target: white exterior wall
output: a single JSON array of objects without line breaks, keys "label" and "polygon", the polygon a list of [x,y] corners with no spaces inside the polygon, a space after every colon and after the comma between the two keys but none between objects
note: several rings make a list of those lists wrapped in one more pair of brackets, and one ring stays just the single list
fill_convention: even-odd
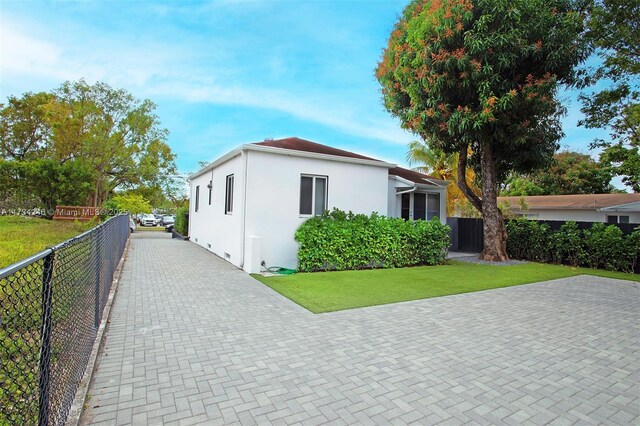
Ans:
[{"label": "white exterior wall", "polygon": [[389,175],[387,183],[387,215],[390,217],[400,217],[401,214],[399,197],[396,194],[396,188],[398,181],[393,177]]},{"label": "white exterior wall", "polygon": [[610,213],[613,214],[626,215],[627,213],[630,217],[630,223],[639,224],[640,224],[640,212],[630,213],[622,212],[618,212],[620,213]]},{"label": "white exterior wall", "polygon": [[[242,259],[241,252],[241,234],[243,199],[243,186],[244,156],[239,155],[196,178],[190,182],[190,201],[189,234],[191,241],[240,267]],[[234,174],[234,197],[232,214],[225,214],[225,202],[226,176]],[[195,187],[200,185],[199,212],[195,212]],[[208,201],[208,183],[213,179],[212,198],[211,206]]]},{"label": "white exterior wall", "polygon": [[524,214],[531,219],[561,221],[603,222],[606,222],[606,218],[608,215],[629,216],[630,223],[640,223],[640,213],[636,212],[604,212],[593,209],[589,210],[567,209],[544,210],[533,209],[517,213]]},{"label": "white exterior wall", "polygon": [[256,151],[248,151],[248,160],[246,238],[259,237],[261,257],[269,267],[276,266],[296,268],[298,246],[294,239],[295,230],[309,217],[299,215],[300,180],[301,174],[328,176],[328,210],[335,208],[356,213],[370,214],[374,211],[387,216],[388,188],[388,169],[384,167],[365,165],[328,160],[281,155]]}]

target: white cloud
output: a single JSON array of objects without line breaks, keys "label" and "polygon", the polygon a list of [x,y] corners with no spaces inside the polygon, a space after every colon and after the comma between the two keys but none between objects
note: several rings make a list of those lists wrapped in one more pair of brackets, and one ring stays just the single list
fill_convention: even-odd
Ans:
[{"label": "white cloud", "polygon": [[61,51],[55,44],[47,41],[34,38],[26,34],[10,23],[3,21],[0,30],[0,74],[5,75],[13,73],[18,74],[39,74],[43,73],[50,74],[56,67],[60,60]]},{"label": "white cloud", "polygon": [[175,98],[190,102],[197,102],[218,104],[237,105],[275,110],[286,113],[298,118],[311,121],[341,130],[352,135],[367,137],[391,143],[404,144],[411,140],[412,136],[398,127],[388,118],[380,119],[383,115],[370,112],[359,113],[344,99],[330,98],[306,95],[301,93],[290,93],[280,90],[257,88],[250,88],[239,86],[221,86],[216,84],[172,82],[156,86],[150,89],[152,93]]},{"label": "white cloud", "polygon": [[[31,83],[34,79],[49,81],[53,88],[63,81],[84,78],[89,82],[104,81],[116,87],[123,87],[145,97],[162,96],[183,101],[227,105],[236,105],[273,110],[288,114],[294,117],[338,129],[348,134],[375,139],[394,144],[406,144],[413,137],[401,129],[381,109],[378,103],[367,105],[358,104],[350,93],[321,91],[313,87],[293,89],[289,84],[279,88],[266,88],[238,82],[236,76],[246,70],[210,64],[214,57],[206,57],[208,65],[203,65],[197,52],[186,49],[178,43],[159,43],[152,40],[137,40],[133,43],[127,38],[115,36],[92,37],[90,42],[82,42],[82,33],[70,40],[60,33],[44,39],[48,28],[39,28],[33,32],[33,24],[14,20],[14,24],[7,24],[8,19],[2,19],[2,30],[0,76]],[[284,67],[274,58],[270,65],[271,71],[277,74]],[[39,38],[27,34],[39,34]]]}]

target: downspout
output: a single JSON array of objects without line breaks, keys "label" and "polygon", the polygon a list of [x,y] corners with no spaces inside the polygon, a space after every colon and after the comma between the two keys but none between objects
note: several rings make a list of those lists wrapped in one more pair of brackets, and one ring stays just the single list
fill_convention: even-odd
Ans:
[{"label": "downspout", "polygon": [[191,232],[191,228],[192,228],[191,224],[193,217],[192,212],[191,214],[192,205],[191,201],[192,193],[192,182],[189,178],[188,180],[189,184],[189,195],[188,212],[188,216],[190,220],[188,220],[188,225],[187,234],[188,236],[192,235]]},{"label": "downspout", "polygon": [[404,191],[396,192],[395,196],[396,195],[401,195],[403,194],[415,192],[417,189],[418,188],[414,186],[412,189]]},{"label": "downspout", "polygon": [[244,265],[245,257],[245,244],[246,238],[245,234],[246,230],[246,223],[247,201],[247,187],[248,165],[248,154],[247,150],[242,150],[241,153],[244,159],[243,182],[243,200],[241,220],[241,256],[240,269],[243,269]]},{"label": "downspout", "polygon": [[[415,186],[412,189],[398,192],[396,192],[396,201],[398,195],[406,194],[415,192],[417,190],[417,186],[413,185]],[[410,208],[410,217],[412,217],[413,213],[413,209]],[[397,203],[396,205],[396,210],[395,214],[398,215],[397,207]],[[401,216],[401,207],[400,209],[400,214]],[[410,206],[414,203],[409,202],[411,203]],[[395,216],[398,217],[400,217],[399,216]]]}]

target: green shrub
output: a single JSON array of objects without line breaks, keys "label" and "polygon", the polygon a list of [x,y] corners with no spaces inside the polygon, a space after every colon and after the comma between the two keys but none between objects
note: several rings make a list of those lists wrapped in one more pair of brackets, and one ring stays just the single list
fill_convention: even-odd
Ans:
[{"label": "green shrub", "polygon": [[590,229],[584,231],[585,241],[588,248],[585,259],[587,264],[593,268],[603,268],[609,270],[619,270],[624,268],[624,263],[626,259],[625,253],[627,244],[626,238],[624,238],[622,231],[617,227],[612,225],[608,226],[602,223],[596,223]]},{"label": "green shrub", "polygon": [[348,270],[359,269],[401,267],[419,265],[435,265],[443,262],[450,243],[448,226],[442,224],[436,219],[429,221],[406,221],[402,219],[385,217],[374,213],[370,216],[348,213],[335,209],[320,216],[310,218],[301,225],[294,235],[298,245],[299,270],[304,271]]},{"label": "green shrub", "polygon": [[634,272],[640,261],[640,226],[637,226],[631,234],[626,237],[626,243],[625,252],[626,264],[624,269],[623,267],[623,271],[628,272]]},{"label": "green shrub", "polygon": [[182,207],[177,210],[175,217],[174,229],[180,234],[184,236],[188,236],[188,221],[189,207]]},{"label": "green shrub", "polygon": [[507,231],[508,235],[507,248],[509,256],[518,259],[527,259],[540,262],[546,262],[551,260],[552,254],[549,248],[552,240],[550,227],[546,224],[536,221],[529,220],[525,218],[518,218],[507,223]]},{"label": "green shrub", "polygon": [[565,263],[575,267],[584,266],[629,272],[634,272],[639,260],[640,252],[640,227],[636,228],[632,234],[625,236],[617,226],[600,223],[596,223],[589,229],[581,231],[575,222],[567,222],[557,231],[551,231],[548,225],[534,220],[520,218],[507,222],[508,239],[507,246],[509,256],[513,258],[543,262]]},{"label": "green shrub", "polygon": [[567,263],[574,267],[578,267],[585,256],[583,234],[576,222],[570,221],[562,225],[560,230],[552,233],[551,240],[552,259],[554,263]]}]

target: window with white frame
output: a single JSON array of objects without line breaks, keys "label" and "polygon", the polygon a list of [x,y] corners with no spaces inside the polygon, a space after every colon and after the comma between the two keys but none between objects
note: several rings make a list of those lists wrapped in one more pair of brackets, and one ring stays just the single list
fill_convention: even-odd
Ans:
[{"label": "window with white frame", "polygon": [[212,186],[213,181],[211,179],[208,185],[208,204],[211,205],[212,203],[212,190],[213,184]]},{"label": "window with white frame", "polygon": [[607,215],[606,219],[607,223],[613,223],[611,224],[618,223],[629,223],[629,216],[627,215]]},{"label": "window with white frame", "polygon": [[200,186],[198,184],[195,189],[195,212],[198,212],[199,208],[199,190]]},{"label": "window with white frame", "polygon": [[320,215],[327,210],[328,188],[328,176],[305,175],[301,175],[300,188],[300,202],[299,211],[300,215]]},{"label": "window with white frame", "polygon": [[226,177],[226,181],[225,204],[225,214],[232,214],[233,210],[233,201],[234,179],[234,175],[232,174]]}]

